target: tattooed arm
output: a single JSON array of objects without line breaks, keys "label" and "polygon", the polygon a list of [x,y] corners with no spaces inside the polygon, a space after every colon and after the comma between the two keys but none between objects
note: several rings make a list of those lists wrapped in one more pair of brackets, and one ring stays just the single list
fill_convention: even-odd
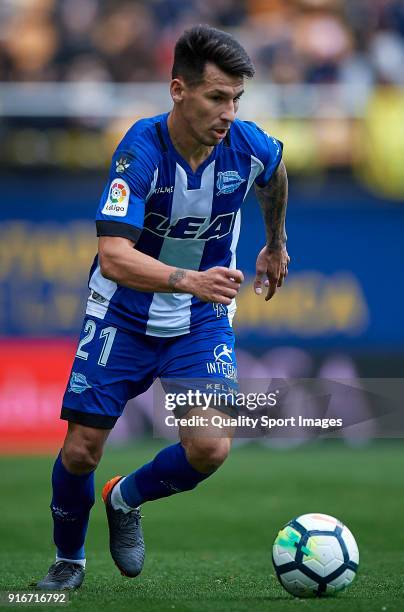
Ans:
[{"label": "tattooed arm", "polygon": [[233,270],[223,267],[215,267],[205,271],[197,271],[178,268],[164,264],[158,260],[143,253],[134,248],[134,243],[126,238],[101,236],[99,240],[99,261],[102,275],[120,285],[137,290],[149,292],[174,293],[189,293],[198,297],[203,301],[229,305],[237,293],[243,278],[242,272],[238,270]]},{"label": "tattooed arm", "polygon": [[277,287],[281,287],[288,272],[289,257],[286,248],[286,234],[285,225],[288,191],[288,182],[286,169],[282,160],[275,173],[268,184],[261,188],[255,184],[255,190],[263,215],[267,240],[267,244],[259,253],[256,264],[256,277],[254,283],[255,292],[261,295],[263,286],[268,287],[266,301],[272,298],[276,291]]},{"label": "tattooed arm", "polygon": [[288,192],[288,182],[285,164],[281,161],[276,171],[267,185],[262,188],[255,185],[255,190],[263,215],[267,238],[267,246],[273,249],[278,249],[285,246],[287,238],[285,228],[285,222]]}]

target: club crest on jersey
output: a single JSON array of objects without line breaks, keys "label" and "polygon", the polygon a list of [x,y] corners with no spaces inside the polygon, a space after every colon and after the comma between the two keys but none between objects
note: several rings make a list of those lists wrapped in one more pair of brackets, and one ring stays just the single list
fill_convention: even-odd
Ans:
[{"label": "club crest on jersey", "polygon": [[120,159],[115,162],[116,166],[116,171],[117,173],[121,173],[125,171],[130,165],[130,163],[126,158],[122,157]]},{"label": "club crest on jersey", "polygon": [[216,185],[218,190],[217,196],[220,195],[233,193],[246,180],[241,177],[237,171],[227,171],[223,172],[218,172]]},{"label": "club crest on jersey", "polygon": [[91,388],[91,385],[89,385],[86,378],[82,373],[72,372],[69,384],[69,389],[67,390],[79,394],[85,391],[89,388]]},{"label": "club crest on jersey", "polygon": [[108,198],[101,212],[106,215],[117,216],[125,216],[127,213],[130,191],[128,184],[122,179],[116,179],[111,182]]}]

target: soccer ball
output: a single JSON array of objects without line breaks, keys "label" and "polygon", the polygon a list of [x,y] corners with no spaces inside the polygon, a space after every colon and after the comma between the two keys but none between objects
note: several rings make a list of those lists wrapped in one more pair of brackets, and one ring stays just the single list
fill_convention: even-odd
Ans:
[{"label": "soccer ball", "polygon": [[273,563],[279,581],[288,592],[297,597],[313,597],[333,594],[349,586],[352,582],[358,569],[359,559],[359,551],[355,540],[350,530],[334,517],[323,514],[313,513],[303,515],[289,522],[280,530],[273,546]]}]

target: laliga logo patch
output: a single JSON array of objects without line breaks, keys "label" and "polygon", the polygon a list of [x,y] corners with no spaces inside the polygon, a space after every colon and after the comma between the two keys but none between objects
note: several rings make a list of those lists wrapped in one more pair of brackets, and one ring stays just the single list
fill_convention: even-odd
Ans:
[{"label": "laliga logo patch", "polygon": [[126,199],[127,193],[126,184],[117,182],[114,182],[111,186],[109,196],[110,201],[114,204],[121,204]]},{"label": "laliga logo patch", "polygon": [[86,379],[85,375],[80,373],[72,372],[69,384],[69,389],[67,390],[78,394],[80,394],[89,388],[91,388]]},{"label": "laliga logo patch", "polygon": [[239,175],[237,171],[227,171],[223,172],[218,172],[216,185],[218,190],[217,195],[233,193],[246,179],[244,179]]},{"label": "laliga logo patch", "polygon": [[128,184],[122,179],[117,179],[111,182],[108,198],[101,212],[104,214],[114,216],[125,216],[127,213],[130,191]]}]

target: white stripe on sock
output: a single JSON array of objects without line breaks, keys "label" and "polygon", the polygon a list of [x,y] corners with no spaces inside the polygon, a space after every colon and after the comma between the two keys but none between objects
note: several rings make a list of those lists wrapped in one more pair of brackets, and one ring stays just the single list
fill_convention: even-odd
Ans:
[{"label": "white stripe on sock", "polygon": [[60,557],[56,556],[56,562],[61,561],[65,561],[70,562],[81,565],[82,566],[85,568],[86,566],[86,559],[73,559]]},{"label": "white stripe on sock", "polygon": [[128,505],[124,500],[122,496],[121,489],[121,483],[123,482],[124,478],[115,485],[112,491],[111,497],[111,501],[112,507],[116,510],[120,510],[127,513],[131,511],[135,509]]}]

